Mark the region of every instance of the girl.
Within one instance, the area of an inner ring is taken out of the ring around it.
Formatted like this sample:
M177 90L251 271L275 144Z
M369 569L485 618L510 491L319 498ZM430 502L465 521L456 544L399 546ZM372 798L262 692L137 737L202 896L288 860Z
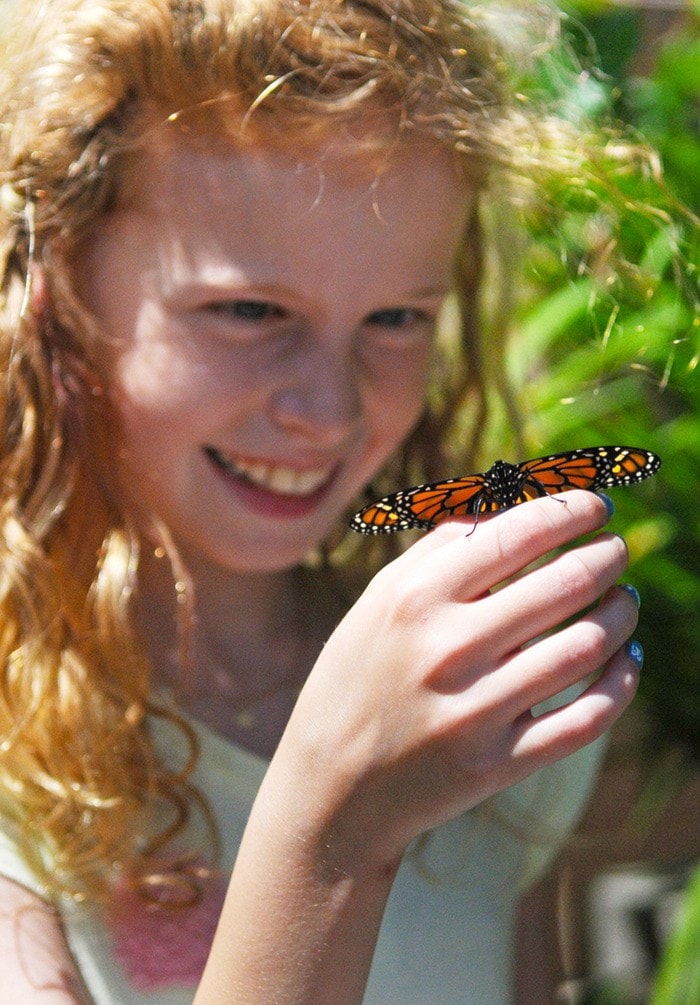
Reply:
M638 617L632 592L615 586L627 563L623 540L600 530L610 516L603 499L571 492L564 507L545 498L481 523L472 538L454 521L419 540L370 579L367 541L344 568L328 558L368 482L373 493L432 475L469 468L453 432L466 409L482 421L483 366L478 330L483 206L505 196L507 179L568 171L577 136L507 93L502 45L487 7L470 13L448 0L138 0L21 0L3 31L2 609L0 938L4 1000L18 1002L503 1003L509 999L510 936L517 893L573 822L590 786L602 735L633 698L638 668L626 645ZM449 293L460 323L435 334ZM578 696L554 710L550 699L576 684ZM527 50L521 19L507 30Z

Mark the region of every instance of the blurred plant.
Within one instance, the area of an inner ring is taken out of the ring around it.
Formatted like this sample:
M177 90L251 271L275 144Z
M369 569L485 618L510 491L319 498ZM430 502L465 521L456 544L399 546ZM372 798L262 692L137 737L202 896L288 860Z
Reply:
M689 1005L700 1001L700 868L698 868L687 887L679 913L675 930L670 940L655 979L649 1005Z
M649 725L642 758L648 778L638 815L647 820L700 766L700 314L698 304L700 176L700 2L670 16L673 26L653 54L648 53L649 32L643 11L598 0L570 0L569 38L572 66L580 59L578 75L567 99L575 114L613 109L615 116L659 151L664 173L618 179L631 211L614 221L599 214L585 196L561 204L556 234L542 221L534 220L519 325L509 334L508 372L504 374L486 447L511 442L514 457L604 443L633 444L658 451L664 463L658 475L634 489L615 492L614 529L624 535L631 552L631 578L642 596L642 618L637 633L647 653L637 703ZM685 1005L700 1001L700 868L687 891L684 909L657 973L650 1005ZM592 989L591 1005L623 1005L631 1000L621 988L608 986ZM585 67L597 50L604 73ZM649 72L636 70L641 45ZM606 257L616 241L620 254L614 263ZM537 83L547 90L546 72Z
M508 366L486 445L512 443L514 457L601 443L633 444L658 451L664 463L659 474L645 485L613 493L617 509L614 526L629 542L632 564L631 576L642 596L644 614L637 633L647 653L638 700L644 704L657 739L684 746L688 770L700 764L700 451L700 318L698 293L700 184L700 40L697 17L689 8L681 26L664 41L649 77L626 73L642 33L641 12L602 4L579 0L577 21L571 19L569 37L571 66L580 60L567 101L586 113L611 108L662 153L664 171L616 178L628 211L614 218L596 211L595 193L552 194L558 212L556 233L549 219L534 219L520 320L508 343ZM604 74L586 68L595 49L602 53ZM536 83L545 90L555 69L549 68ZM682 781L678 760L673 760L673 778Z

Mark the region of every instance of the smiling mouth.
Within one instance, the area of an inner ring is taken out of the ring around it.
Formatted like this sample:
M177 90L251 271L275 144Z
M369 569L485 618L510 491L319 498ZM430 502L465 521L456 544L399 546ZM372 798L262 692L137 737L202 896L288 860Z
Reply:
M301 472L283 465L274 465L262 462L251 462L225 455L215 448L207 445L205 452L215 465L227 474L243 480L259 488L282 495L303 497L315 493L329 480L334 469L328 466Z

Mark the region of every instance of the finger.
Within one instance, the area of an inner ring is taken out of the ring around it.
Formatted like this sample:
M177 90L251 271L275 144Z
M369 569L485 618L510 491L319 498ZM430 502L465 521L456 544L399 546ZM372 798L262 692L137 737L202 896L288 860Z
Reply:
M533 570L479 601L479 633L488 649L487 638L492 639L495 646L490 652L499 658L549 631L597 601L619 578L627 567L628 553L624 540L616 534L603 533L596 538L557 556L548 563ZM502 628L508 624L507 634Z
M503 714L514 718L532 707L548 700L575 684L580 683L608 662L630 637L638 622L638 605L626 589L617 586L607 593L596 608L574 623L541 639L510 657L494 675L493 680L502 696L511 695L512 699L503 703Z
M548 763L562 759L595 740L607 731L630 703L635 695L639 679L640 662L629 653L634 651L633 645L621 648L608 663L602 675L571 703L535 718L529 712L522 715L515 725L513 734L512 755L520 762L524 773L529 773Z
M413 544L397 561L406 572L419 563L426 584L436 584L446 599L467 600L480 595L521 570L550 551L568 543L576 538L601 528L609 520L609 512L603 500L593 492L573 491L566 494L566 499L545 497L493 515L488 519L480 519L474 535L465 536L473 524L450 519Z

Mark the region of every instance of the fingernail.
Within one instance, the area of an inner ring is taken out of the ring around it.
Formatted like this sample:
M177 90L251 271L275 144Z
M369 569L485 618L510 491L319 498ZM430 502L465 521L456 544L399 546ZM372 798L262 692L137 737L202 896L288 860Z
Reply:
M636 664L638 669L641 670L644 662L644 653L642 645L636 640L629 640L626 645L626 652L629 658Z
M609 520L614 515L615 509L614 503L611 497L604 493L600 492L596 494L602 500L606 508Z
M639 593L633 585L629 583L620 584L620 588L626 591L633 599L638 609L640 608L641 600Z

